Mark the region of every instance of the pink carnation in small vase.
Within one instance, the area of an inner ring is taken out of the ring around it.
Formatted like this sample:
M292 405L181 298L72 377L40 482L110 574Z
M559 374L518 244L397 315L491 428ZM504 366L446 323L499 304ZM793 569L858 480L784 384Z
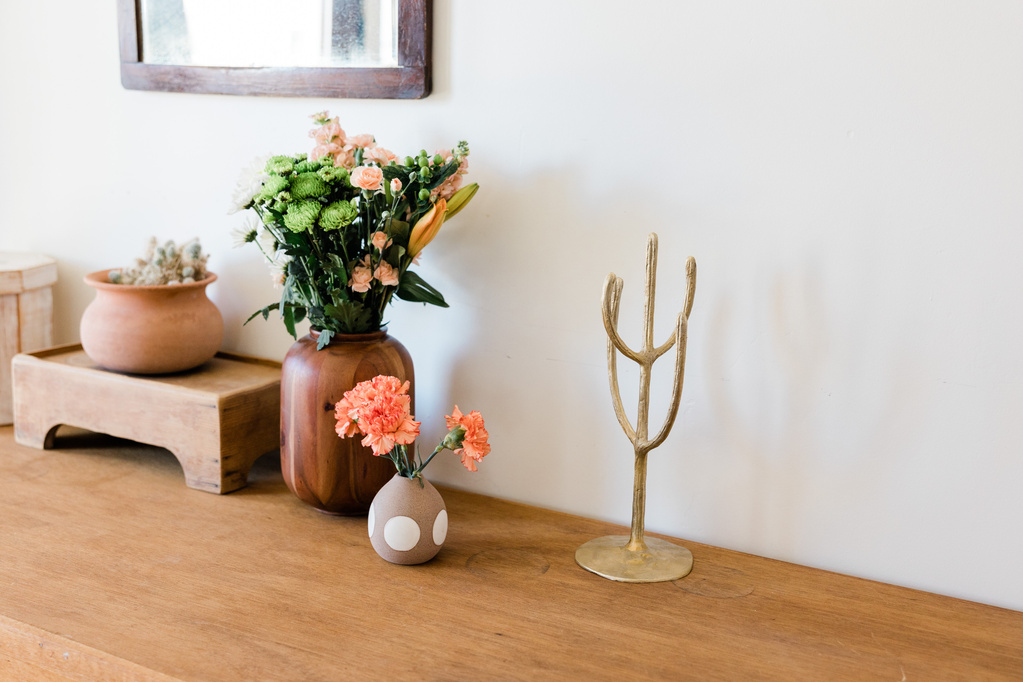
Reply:
M460 456L463 464L469 471L477 471L476 463L490 452L489 435L479 412L462 413L456 405L446 420L449 431L425 462L417 453L410 456L408 447L418 438L420 425L410 413L409 383L392 376L381 375L358 384L335 404L336 432L342 439L363 435L362 444L372 449L374 456L390 458L398 472L375 496L368 512L367 525L371 546L382 558L393 563L409 565L426 562L438 553L447 536L448 516L443 500L437 490L423 477L422 472L437 454L446 449Z
M341 438L353 437L359 434L363 436L362 444L371 448L374 455L387 457L394 463L400 476L411 479L422 479L422 471L438 453L446 449L460 456L463 466L470 471L476 471L478 462L490 452L489 436L481 414L477 410L464 415L456 405L446 421L449 432L425 461L415 455L410 456L406 446L411 445L419 434L420 422L415 421L410 412L409 381L402 382L396 377L382 375L358 384L335 404L336 431Z

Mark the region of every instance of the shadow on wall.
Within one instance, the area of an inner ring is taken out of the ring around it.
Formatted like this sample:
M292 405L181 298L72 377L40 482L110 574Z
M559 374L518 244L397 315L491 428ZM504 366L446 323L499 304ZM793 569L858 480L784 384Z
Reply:
M765 302L767 329L754 334L741 353L727 354L738 334L733 299L723 298L712 308L706 352L708 394L718 425L715 430L726 446L725 458L734 460L722 466L721 472L745 470L747 476L716 486L733 494L726 500L714 500L712 506L728 507L733 528L718 527L718 532L739 540L745 548L778 557L792 557L807 533L814 534L813 528L826 528L832 542L842 548L842 534L849 531L850 506L869 505L873 491L883 488L893 466L891 453L912 436L910 409L922 400L908 354L890 352L893 371L883 374L885 384L876 383L863 358L878 355L858 352L864 335L870 336L869 320L852 321L856 336L836 339L836 331L850 328L828 324L829 304L824 300L821 278L809 270L798 276L778 274ZM742 391L754 390L755 402L729 391L731 385ZM822 504L835 510L832 518L819 518ZM831 401L833 388L846 394L843 400ZM860 386L848 386L850 376L860 376ZM874 423L859 421L869 414ZM818 519L808 519L811 508Z
M60 345L78 342L81 318L85 309L95 297L95 291L83 282L85 275L103 268L90 267L81 263L58 259L58 279L53 292L54 331L53 340L55 345Z

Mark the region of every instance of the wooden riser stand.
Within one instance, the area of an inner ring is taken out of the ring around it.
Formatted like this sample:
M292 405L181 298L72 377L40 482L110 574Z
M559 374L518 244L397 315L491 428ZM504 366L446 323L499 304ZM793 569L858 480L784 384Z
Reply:
M42 449L52 449L56 430L61 425L74 426L169 449L181 464L189 487L213 493L227 493L245 486L251 465L259 456L280 447L280 364L223 352L193 371L157 376L128 375L107 370L93 363L78 344L16 355L12 362L15 439L20 444Z

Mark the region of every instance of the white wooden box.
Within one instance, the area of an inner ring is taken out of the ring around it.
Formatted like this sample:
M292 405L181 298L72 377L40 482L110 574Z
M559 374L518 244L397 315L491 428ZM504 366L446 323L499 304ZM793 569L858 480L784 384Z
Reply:
M12 377L11 363L14 356L21 352L30 352L52 346L53 324L53 307L52 286L57 280L57 262L43 254L0 252L0 425L12 424L13 418Z

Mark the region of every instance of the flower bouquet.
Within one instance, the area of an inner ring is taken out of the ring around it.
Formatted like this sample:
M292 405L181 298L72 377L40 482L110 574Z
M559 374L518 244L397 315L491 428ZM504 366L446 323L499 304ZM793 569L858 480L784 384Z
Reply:
M334 118L323 112L312 116L319 126L310 132L316 143L310 154L280 155L256 163L242 179L234 197L234 210L252 209L259 218L236 234L238 244L256 243L269 263L276 283L283 288L280 300L256 312L249 320L277 309L289 333L295 336L295 324L307 317L318 334L317 349L327 346L334 334L355 334L381 330L385 308L394 298L448 307L442 295L410 268L426 245L434 238L444 221L456 215L471 199L479 187L475 184L462 186L470 152L464 140L454 148L429 155L425 150L401 160L392 152L377 145L373 135L347 135Z
M415 421L411 413L408 381L402 382L397 377L381 375L358 384L335 404L336 432L343 439L363 435L362 444L372 450L373 455L390 459L398 470L393 478L378 491L370 507L367 521L370 540L376 552L387 561L400 564L417 564L427 561L437 554L446 537L448 524L447 512L440 494L422 475L423 470L437 454L446 449L460 456L463 465L470 471L476 471L478 462L490 452L489 435L479 412L462 413L456 405L446 421L449 431L425 462L418 454L410 455L408 448L418 436L420 423Z

